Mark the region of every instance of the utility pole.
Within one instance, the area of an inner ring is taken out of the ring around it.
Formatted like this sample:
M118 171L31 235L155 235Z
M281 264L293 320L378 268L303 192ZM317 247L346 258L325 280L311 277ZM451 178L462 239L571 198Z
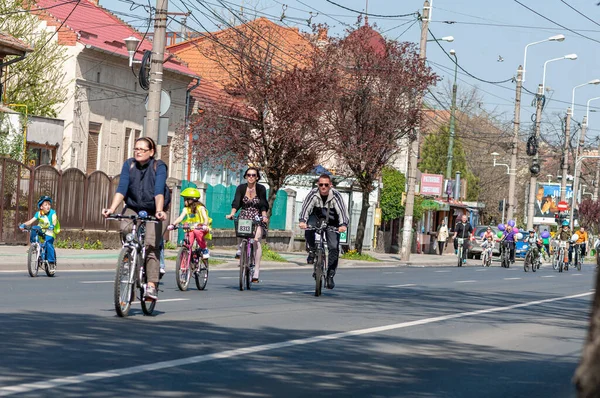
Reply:
M455 133L455 119L456 107L457 85L457 61L456 54L453 50L449 53L455 57L454 80L452 91L452 97L451 110L450 121L449 142L448 147L447 162L446 179L450 180L452 176L453 152L454 141Z
M407 186L407 191L401 249L401 260L408 261L410 257L412 238L412 230L415 193L416 177L419 147L419 126L417 125L414 130L414 136L410 145L408 153ZM424 65L426 57L426 50L428 31L428 27L430 15L430 2L426 0L424 2L423 9L419 55L420 62ZM416 99L416 107L420 112L422 105L422 99L419 95Z
M599 183L600 179L600 158L597 162L595 180L593 195L593 200L594 202L598 200ZM600 140L599 138L598 143L599 143L598 150L598 156L600 156Z
M574 210L575 210L578 198L578 189L580 176L581 164L581 160L578 163L579 157L583 155L583 148L585 140L585 136L587 128L587 116L584 116L581 127L579 137L579 141L575 153L575 162L574 179L572 191L572 199L570 212L569 219L571 227L573 229Z
M511 160L509 172L509 188L507 210L507 219L509 220L513 219L516 202L515 192L516 178L517 161L519 137L520 125L520 112L521 100L523 69L520 65L517 70L516 84L515 107L513 135L511 154Z
M565 141L563 147L563 161L561 166L562 172L561 186L560 195L560 201L566 201L566 193L567 177L569 157L570 135L570 126L572 110L568 107L565 122L566 123L565 130Z
M145 129L143 135L153 139L158 144L158 138L160 114L161 93L163 78L163 67L166 36L167 15L168 7L168 0L157 0L152 50L150 74L150 84L148 98L148 104Z
M530 167L530 188L528 201L527 224L527 229L529 230L533 229L533 219L535 212L535 207L537 180L537 176L540 170L539 159L539 145L532 160L532 164ZM543 87L541 83L538 87L536 98L535 138L539 142L543 97Z

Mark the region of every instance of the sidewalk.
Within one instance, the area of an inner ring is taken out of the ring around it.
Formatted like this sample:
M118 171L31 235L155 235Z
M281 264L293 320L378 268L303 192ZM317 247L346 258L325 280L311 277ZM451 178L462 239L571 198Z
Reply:
M64 270L105 270L114 269L120 250L110 250L57 249L58 268ZM435 267L456 265L456 257L451 254L441 256L437 255L412 254L409 262L400 261L400 254L393 254L369 252L367 253L381 261L374 262L351 260L340 260L340 268L365 267L373 266L378 267L384 266L388 267L401 266L424 267L430 266ZM26 270L28 246L0 246L0 271ZM288 261L285 262L262 261L261 269L273 269L306 268L306 253L300 252L284 253L278 253ZM218 249L211 250L211 258L225 263L211 265L211 269L237 269L238 260L234 258L236 250ZM165 258L174 258L177 254L178 250L165 250ZM166 263L166 270L174 270L175 261L168 259Z

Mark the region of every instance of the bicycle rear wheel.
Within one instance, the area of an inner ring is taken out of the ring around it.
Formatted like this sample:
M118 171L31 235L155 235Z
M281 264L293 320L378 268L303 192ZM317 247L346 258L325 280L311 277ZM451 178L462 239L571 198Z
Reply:
M524 260L524 271L528 273L529 267L531 264L533 268L532 257L532 252L530 251L528 251Z
M144 290L143 286L147 283L147 276L144 267L142 273L142 278L143 283L140 284L140 293L141 305L143 313L148 316L152 314L155 308L157 300L149 299L144 298ZM157 281L156 286L156 290L159 291L159 284ZM139 266L143 267L143 263Z
M181 291L187 291L189 285L191 272L190 268L190 264L188 262L189 256L189 252L186 247L182 247L179 251L177 258L175 267L176 269L175 275L176 279L176 283L178 287Z
M47 276L49 277L53 277L55 276L56 268L56 262L51 265L51 263L47 262L45 262L45 269L44 267Z
M581 271L583 260L583 258L580 250L577 251L577 256L576 267L578 271Z
M208 259L202 259L199 264L198 263L199 268L195 274L195 278L196 284L198 290L204 290L206 287L208 279Z
M459 247L457 254L458 259L458 263L457 266L460 267L462 266L462 249Z
M245 272L245 277L246 289L249 290L251 289L252 279L254 276L254 272L253 272L255 264L255 253L254 244L251 244L250 249L250 256L248 257L248 261L246 265Z
M119 256L116 271L114 286L114 294L113 299L116 312L119 317L126 317L130 309L134 296L134 289L133 284L129 284L131 272L136 272L132 262L133 258L133 249L129 248L123 248Z
M32 244L29 249L28 252L28 272L31 277L37 277L38 273L38 266L39 246L36 244Z

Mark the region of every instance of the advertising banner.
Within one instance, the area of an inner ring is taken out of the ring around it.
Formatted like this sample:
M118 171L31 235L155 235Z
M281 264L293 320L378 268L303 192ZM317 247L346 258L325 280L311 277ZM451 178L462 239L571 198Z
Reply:
M557 206L560 200L560 183L548 183L538 182L536 186L536 195L534 199L534 215L533 224L554 224L555 220L555 216L559 211ZM573 194L572 191L572 185L566 185L566 201L570 203Z
M421 185L420 194L430 196L441 197L443 192L443 185L444 179L443 175L427 174L421 174Z

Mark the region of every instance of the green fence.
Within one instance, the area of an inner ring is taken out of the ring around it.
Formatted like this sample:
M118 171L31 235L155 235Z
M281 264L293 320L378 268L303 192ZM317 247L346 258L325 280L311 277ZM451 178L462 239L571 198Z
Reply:
M230 186L226 187L222 185L218 185L214 186L208 185L206 191L206 206L210 216L213 220L213 228L218 229L234 229L233 221L225 219L225 215L230 214L231 206L236 190L236 186ZM286 221L287 195L285 191L280 190L277 195L273 208L270 224L270 229L284 230Z

